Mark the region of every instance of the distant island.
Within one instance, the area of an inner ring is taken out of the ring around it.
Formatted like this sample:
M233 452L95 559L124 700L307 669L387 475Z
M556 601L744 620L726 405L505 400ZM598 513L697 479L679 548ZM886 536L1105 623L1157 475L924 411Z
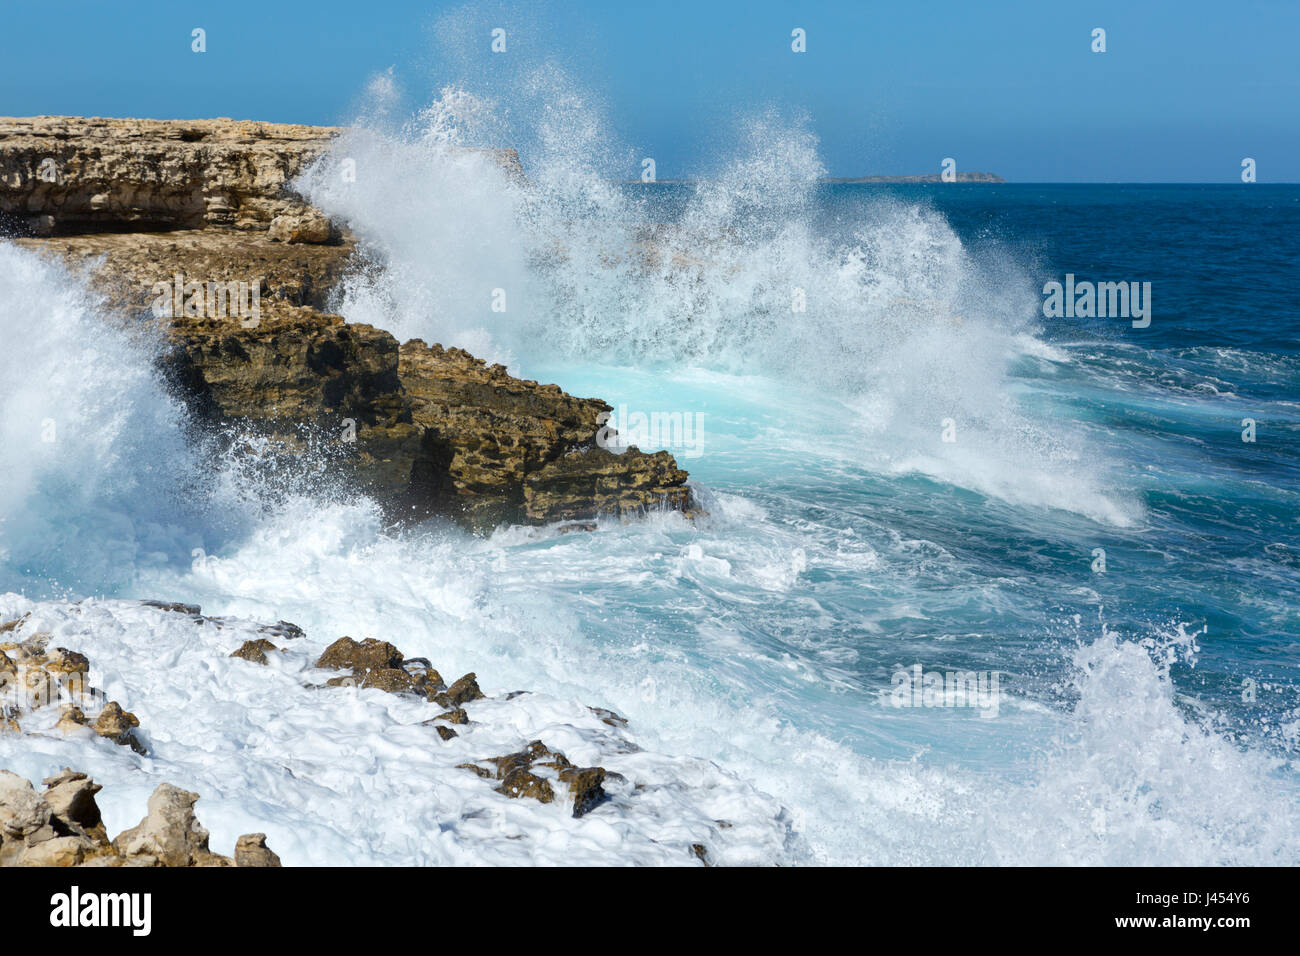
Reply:
M822 181L837 184L870 183L938 183L943 181L940 173L897 176L869 176L852 178L838 177L827 177ZM1003 178L993 173L977 171L970 172L956 172L955 182L996 183L1006 183Z
M943 181L941 173L894 176L834 177L823 177L820 182L835 184L883 183L938 183ZM978 171L960 172L955 174L955 182L970 183L1006 183L1005 179L993 173ZM685 178L664 178L651 180L631 179L625 181L632 184L663 185L690 184L699 180Z

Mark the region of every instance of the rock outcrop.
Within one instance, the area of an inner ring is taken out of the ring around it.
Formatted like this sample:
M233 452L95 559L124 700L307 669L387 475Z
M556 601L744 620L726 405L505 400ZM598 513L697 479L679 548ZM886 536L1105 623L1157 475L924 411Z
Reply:
M49 648L50 635L44 633L22 634L23 617L0 625L0 634L12 638L0 642L0 731L21 732L23 722L40 711L59 708L59 718L52 726L57 733L94 739L96 735L144 755L146 748L138 732L140 720L90 684L90 662L85 655L61 647Z
M480 531L505 523L589 522L600 515L624 516L659 507L692 511L687 476L667 452L616 454L596 446L597 416L612 409L601 400L574 398L553 385L521 380L458 349L413 340L401 345L388 332L328 313L331 289L351 270L370 268L347 229L331 222L292 191L293 179L326 150L340 129L224 120L170 121L37 117L0 119L0 232L36 234L16 241L88 269L114 315L160 322L173 346L161 363L169 380L215 439L232 444L253 436L272 466L320 472L380 501L396 519L444 516ZM500 150L497 160L517 173L514 151Z
M213 226L266 230L277 217L304 216L311 209L289 194L288 184L326 149L339 128L237 121L227 119L180 121L44 116L0 119L0 210L39 234L180 229Z
M84 774L67 769L43 781L44 793L38 793L30 781L0 768L0 866L53 866L280 867L279 857L267 847L265 834L249 834L238 838L233 859L210 851L208 831L199 824L193 809L198 796L163 782L148 799L147 813L140 823L109 840L94 796L103 788Z
M484 697L474 673L468 673L448 686L426 658L407 658L392 644L370 638L358 642L349 637L342 637L330 645L315 663L319 669L351 671L350 675L331 678L326 681L326 686L382 690L389 693L412 695L436 704L443 712L423 723L435 728L444 741L458 736L447 724L466 724L470 721L462 705Z
M534 740L518 752L486 760L480 764L462 764L461 767L488 779L499 780L497 791L511 798L529 797L543 803L552 803L556 798L556 784L562 784L572 801L572 815L579 818L600 804L606 797L603 785L608 773L603 767L580 768L575 766L560 752L551 750L541 740Z

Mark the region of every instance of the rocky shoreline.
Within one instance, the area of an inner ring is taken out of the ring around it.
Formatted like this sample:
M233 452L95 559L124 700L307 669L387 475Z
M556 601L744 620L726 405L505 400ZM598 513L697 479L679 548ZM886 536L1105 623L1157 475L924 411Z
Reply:
M160 324L170 346L160 364L210 440L222 441L255 435L291 464L316 455L343 486L379 500L394 519L419 520L438 514L482 533L504 524L586 523L601 515L630 516L660 507L694 513L687 475L668 452L616 454L597 446L598 417L613 409L602 400L574 398L557 387L515 378L461 350L415 340L400 343L389 333L327 312L331 291L346 274L371 265L345 225L332 223L293 191L293 180L328 149L339 128L217 120L173 121L63 117L0 118L0 230L21 245L88 271L113 316ZM496 159L517 172L514 151L501 150Z
M345 852L356 862L492 863L565 862L575 854L609 853L625 862L690 865L787 859L796 838L780 804L706 761L657 753L638 746L625 717L607 708L524 690L483 689L475 672L448 681L429 658L408 655L383 638L338 637L326 644L294 624L207 615L195 605L157 601L35 602L0 594L0 830L0 866L277 866L337 862ZM214 851L193 809L201 793L214 841L235 847L230 857ZM399 857L373 857L376 847L393 839L414 848ZM101 786L112 807L94 802ZM139 806L148 793L148 814L140 821Z

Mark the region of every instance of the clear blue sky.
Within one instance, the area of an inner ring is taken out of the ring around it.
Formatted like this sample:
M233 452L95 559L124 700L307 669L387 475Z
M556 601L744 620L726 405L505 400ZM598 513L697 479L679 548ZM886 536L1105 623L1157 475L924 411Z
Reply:
M660 179L695 174L719 151L718 134L734 115L769 107L807 111L831 175L936 172L943 157L955 157L959 170L991 170L1013 181L1238 181L1243 156L1257 159L1259 182L1300 182L1300 3L1295 0L1143 0L1076 2L1065 0L825 0L818 2L763 0L579 0L475 3L467 15L464 3L336 0L73 0L57 4L9 0L0 37L0 113L192 118L218 116L313 123L345 123L369 77L391 66L416 102L449 81L491 86L522 65L554 59L603 99L620 141L657 160ZM507 29L507 54L490 53L491 27ZM792 53L790 33L797 26L807 31L807 53ZM190 52L193 27L207 30L207 53ZM1107 53L1091 52L1091 30L1107 30Z

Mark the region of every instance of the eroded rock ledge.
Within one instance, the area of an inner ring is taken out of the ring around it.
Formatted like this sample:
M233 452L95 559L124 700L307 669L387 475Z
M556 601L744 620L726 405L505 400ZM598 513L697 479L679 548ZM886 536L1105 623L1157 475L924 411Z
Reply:
M254 433L289 458L324 457L333 473L406 519L442 514L479 531L507 523L580 521L659 508L693 510L686 474L668 452L615 454L596 446L597 416L612 409L601 400L574 398L553 385L517 379L461 350L413 340L402 345L387 332L328 313L331 290L348 271L369 267L346 227L330 222L292 190L293 179L326 150L340 128L218 120L172 121L62 117L0 118L0 233L14 235L18 244L62 257L75 268L88 268L111 313L127 318L161 321L174 347L162 362L169 379L213 434ZM249 284L241 302L257 302L256 314L238 311L213 291L214 284ZM160 283L176 289L163 318L156 317ZM517 173L514 150L499 150L497 160Z

